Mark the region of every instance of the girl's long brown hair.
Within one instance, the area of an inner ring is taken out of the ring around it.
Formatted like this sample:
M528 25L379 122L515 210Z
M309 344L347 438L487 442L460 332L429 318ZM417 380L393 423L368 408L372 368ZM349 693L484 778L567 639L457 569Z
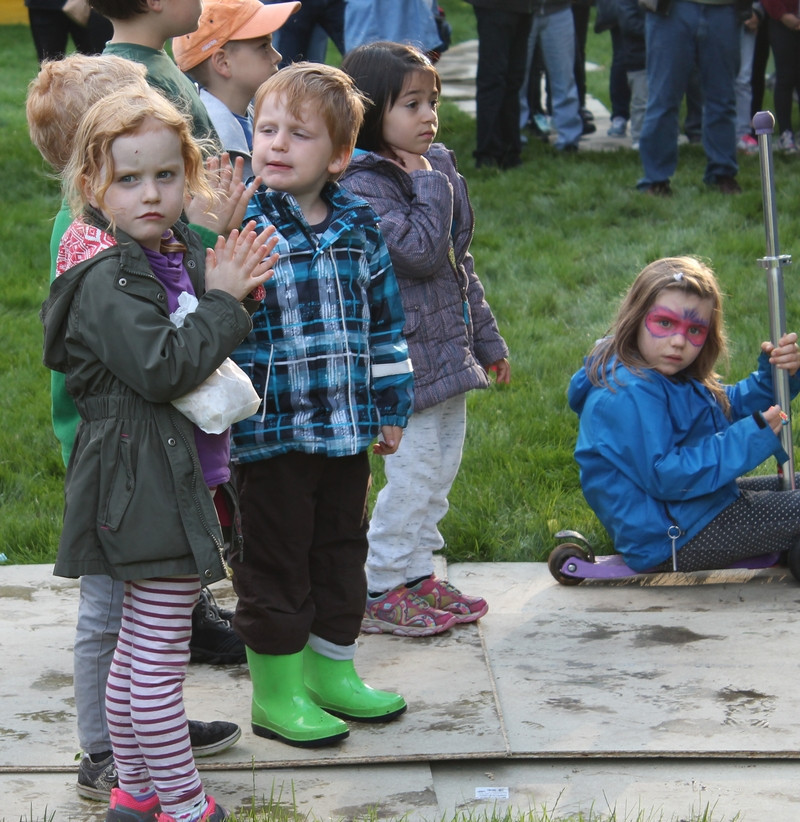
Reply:
M613 390L616 363L620 363L635 373L643 373L648 367L638 349L638 336L641 325L660 292L666 289L676 290L712 301L712 310L707 338L697 358L681 374L696 380L709 390L725 413L729 414L729 402L715 367L719 358L727 356L727 341L725 336L722 312L722 295L714 273L705 263L692 256L661 258L649 264L639 274L621 303L617 316L607 336L596 344L586 360L586 373L592 384Z

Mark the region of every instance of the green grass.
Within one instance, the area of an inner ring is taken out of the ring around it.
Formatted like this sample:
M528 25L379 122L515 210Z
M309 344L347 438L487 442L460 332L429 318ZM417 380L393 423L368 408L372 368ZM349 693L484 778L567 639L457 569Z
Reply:
M741 378L752 368L760 340L768 334L765 276L756 262L765 252L758 158L740 157L743 196L724 197L703 187L704 154L698 147L682 147L671 200L646 197L634 189L641 171L637 153L625 150L561 156L535 140L525 148L523 166L510 172L473 169L474 122L450 103L443 105L441 139L455 150L469 185L476 216L476 232L472 248L478 272L512 354L512 385L470 394L468 431L462 467L450 496L451 509L442 524L449 561L540 561L547 557L559 528L575 528L609 551L608 539L582 499L572 451L578 422L565 403L568 380L595 339L606 331L620 296L643 265L660 256L695 252L711 261L728 296L726 309L733 354L722 370L731 379ZM15 563L52 562L59 532L64 470L49 422L49 375L41 363L41 330L37 314L48 284L50 222L59 204L58 190L28 139L23 107L26 85L38 70L27 26L0 27L0 121L4 143L2 162L6 213L0 223L2 247L0 306L4 345L0 349L0 414L0 549ZM798 158L776 156L775 171L782 251L789 252L800 230ZM588 74L590 92L607 100L609 36L589 31L588 59L601 68ZM460 0L444 3L458 40L475 36L472 8ZM789 328L798 328L798 295L791 266L786 273ZM374 461L376 487L382 483L381 461Z

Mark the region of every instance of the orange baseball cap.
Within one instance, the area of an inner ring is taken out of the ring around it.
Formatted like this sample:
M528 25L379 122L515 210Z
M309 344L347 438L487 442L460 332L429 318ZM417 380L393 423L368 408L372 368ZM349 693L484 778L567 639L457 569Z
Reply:
M211 56L229 41L259 38L272 33L281 27L291 15L300 8L301 2L285 2L265 4L258 0L205 0L197 30L188 34L173 38L172 47L175 61L182 72L188 71Z

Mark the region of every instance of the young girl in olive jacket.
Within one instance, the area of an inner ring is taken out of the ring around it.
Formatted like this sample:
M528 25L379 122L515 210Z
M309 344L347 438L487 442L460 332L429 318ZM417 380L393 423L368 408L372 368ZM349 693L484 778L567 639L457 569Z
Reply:
M191 614L201 586L226 576L221 527L214 500L215 489L229 479L229 436L201 432L170 403L203 383L250 331L252 321L242 301L270 275L269 240L246 227L204 254L199 238L179 222L186 194L214 197L204 178L202 157L180 113L157 92L126 90L99 101L85 114L63 179L78 217L64 236L59 253L59 274L42 309L45 365L64 372L81 419L66 475L64 524L54 572L60 576L104 574L125 582L122 624L107 686L106 709L119 778L106 820L217 821L228 817L205 793L191 754L182 696L191 630ZM179 329L170 317L187 296L198 298L196 309Z

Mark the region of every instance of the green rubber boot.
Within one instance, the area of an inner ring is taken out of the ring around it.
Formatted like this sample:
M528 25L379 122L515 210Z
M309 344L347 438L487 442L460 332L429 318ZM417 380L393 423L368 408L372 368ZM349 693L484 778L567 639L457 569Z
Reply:
M395 693L373 689L362 681L355 670L353 660L333 660L314 651L309 645L304 648L304 678L306 689L316 704L329 713L345 719L367 722L385 722L396 718L406 710L407 706L402 696Z
M253 732L258 736L277 739L290 745L301 747L320 747L333 744L347 737L350 733L346 723L323 710L313 701L303 683L303 652L286 655L270 655L258 654L247 646L246 651L253 691L251 710Z

